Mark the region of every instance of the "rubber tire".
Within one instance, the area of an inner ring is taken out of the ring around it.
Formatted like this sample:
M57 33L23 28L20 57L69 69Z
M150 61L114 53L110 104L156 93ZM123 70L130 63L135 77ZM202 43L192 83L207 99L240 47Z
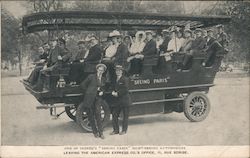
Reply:
M199 92L193 92L191 93L185 98L184 103L184 113L185 115L190 121L195 122L199 122L205 120L208 115L210 111L211 106L210 103L209 99L208 98L205 93ZM204 114L198 117L196 117L189 113L189 104L191 101L195 96L197 96L202 97L205 102L206 102L207 106L207 107Z
M84 119L88 119L87 114L86 117L83 118L82 115L83 112L86 112L86 107L82 106L78 106L76 113L76 122L87 132L92 132L92 131L91 127L87 126L85 126L84 121L84 120L87 121ZM102 108L104 111L104 117L102 125L103 125L103 128L106 127L110 120L110 110L108 105L107 103L103 105L102 104Z
M75 116L69 111L71 110L70 106L66 106L65 109L65 111L68 117L74 121L76 121L76 116ZM75 107L76 109L76 106Z

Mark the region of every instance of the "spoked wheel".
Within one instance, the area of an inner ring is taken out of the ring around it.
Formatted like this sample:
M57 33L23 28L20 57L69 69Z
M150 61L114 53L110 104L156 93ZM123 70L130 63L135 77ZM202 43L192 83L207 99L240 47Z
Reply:
M75 121L76 121L76 113L77 107L74 105L70 106L66 106L65 108L65 111L69 118L70 118Z
M92 132L92 128L90 122L88 118L88 110L87 108L83 106L79 106L77 109L76 114L76 120L79 125L86 131L88 132ZM101 114L102 124L104 128L108 123L110 119L110 111L108 106L107 103L105 103L101 105Z
M204 93L200 92L192 92L192 93L188 95L186 99L184 101L184 113L187 118L191 121L196 122L202 121L208 116L210 109L210 103L208 98Z

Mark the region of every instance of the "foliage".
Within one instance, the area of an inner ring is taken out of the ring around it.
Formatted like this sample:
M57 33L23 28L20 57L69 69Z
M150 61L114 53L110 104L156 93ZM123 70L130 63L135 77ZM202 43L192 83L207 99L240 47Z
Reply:
M18 38L19 30L18 26L19 22L14 16L2 7L1 10L1 40L1 58L2 56L1 60L4 60L14 62L14 58L18 56Z
M212 8L205 9L202 13L203 14L212 15L210 14L217 15L226 15L231 16L232 20L231 20L230 24L225 26L225 32L228 33L230 42L229 49L230 51L226 58L227 61L233 61L246 62L250 61L250 8L250 2L248 1L237 1L239 2L231 1L221 1L223 2L218 2L211 6Z

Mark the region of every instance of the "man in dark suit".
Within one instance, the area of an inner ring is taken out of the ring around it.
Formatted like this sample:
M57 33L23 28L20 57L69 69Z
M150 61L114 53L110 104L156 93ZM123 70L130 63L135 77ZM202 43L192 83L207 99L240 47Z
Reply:
M197 53L201 52L205 47L206 46L206 42L205 38L202 37L202 34L203 30L199 28L197 28L194 32L196 36L196 38L192 41L190 53L189 53L184 56L183 63L183 69L186 70L184 69L189 69L189 66L188 65L192 59L194 54Z
M147 42L142 52L142 53L144 56L144 58L151 57L157 54L156 42L153 40L153 32L151 31L145 31L146 35L146 38Z
M121 65L126 71L128 68L128 64L127 59L129 55L128 47L122 42L122 37L120 33L118 31L114 30L110 35L115 46L117 46L117 49L114 57L115 57L114 61L114 65Z
M102 48L100 46L96 36L90 35L92 36L87 37L86 40L90 42L90 48L88 52L87 53L86 57L83 62L84 62L84 72L87 73L93 73L97 70L95 70L96 65L100 62L103 52Z
M104 139L103 130L101 119L101 107L99 103L102 98L104 92L105 80L103 74L106 70L106 66L103 64L98 64L96 67L97 72L98 73L89 75L80 85L80 86L84 91L84 99L82 103L80 104L78 108L79 108L82 106L86 107L87 108L88 118L90 122L93 132L93 133L96 138L99 137L103 139Z
M52 47L49 54L47 65L40 71L37 83L32 88L38 91L42 91L45 88L45 91L47 91L46 89L44 86L45 75L49 73L52 73L58 70L58 68L60 68L66 66L70 59L72 55L70 51L66 48L66 42L63 38L59 38L56 42Z
M224 31L224 26L220 24L221 25L218 25L216 26L217 30L217 39L220 44L224 47L226 47L228 44L228 39L227 35Z
M72 55L70 51L66 48L66 42L63 38L59 38L57 41L57 46L56 44L55 48L52 48L49 55L48 60L47 66L49 69L53 69L60 65L63 65L67 63L70 59Z
M212 65L214 60L215 60L216 54L216 52L220 49L222 49L222 47L220 43L218 43L218 41L214 38L213 34L213 30L209 29L207 32L208 34L206 40L206 46L205 50L206 54L205 57L206 57L202 64L202 66L210 66Z
M119 134L120 131L119 130L118 117L122 110L123 114L122 130L120 134L121 135L126 134L128 127L129 105L130 107L131 101L131 100L128 89L129 84L129 80L123 73L124 70L122 66L117 65L115 68L116 70L116 80L114 84L114 90L112 91L113 101L111 107L112 118L113 132L112 131L111 135Z

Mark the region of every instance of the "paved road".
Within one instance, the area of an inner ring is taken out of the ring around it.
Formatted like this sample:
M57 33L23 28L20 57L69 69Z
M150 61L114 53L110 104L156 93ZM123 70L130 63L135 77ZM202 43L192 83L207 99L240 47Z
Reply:
M129 130L126 136L110 136L109 134L112 130L110 126L104 132L106 139L104 140L94 138L91 133L84 133L80 127L76 123L72 121L65 115L56 120L51 119L48 110L36 110L35 106L39 103L27 92L26 92L19 81L20 78L3 78L1 84L2 96L1 101L2 121L2 144L5 145L249 145L249 78L219 78L214 82L218 85L210 89L209 96L212 106L209 116L205 121L197 123L188 122L183 113L159 114L136 117L131 118L129 122Z

